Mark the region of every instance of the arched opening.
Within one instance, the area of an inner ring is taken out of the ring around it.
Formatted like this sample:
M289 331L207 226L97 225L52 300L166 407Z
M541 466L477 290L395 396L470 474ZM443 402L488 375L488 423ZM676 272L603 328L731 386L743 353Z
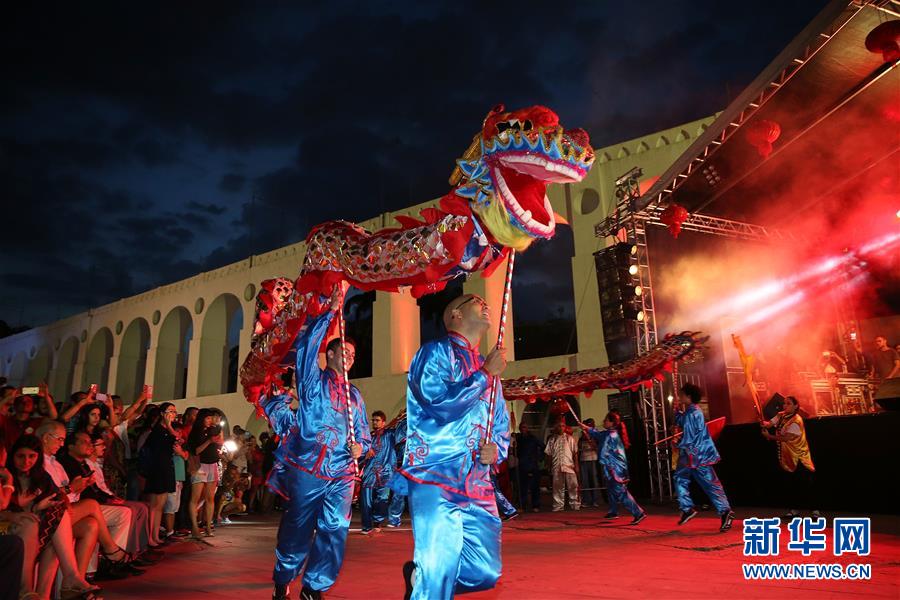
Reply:
M103 392L107 391L109 375L110 360L113 354L113 346L114 342L112 332L104 326L95 333L89 345L85 360L82 382L82 388L86 389L92 384L97 384L99 390Z
M14 355L10 364L7 365L7 375L8 385L19 387L25 385L25 376L28 363L26 355L24 351L21 351Z
M376 296L375 291L365 292L353 288L348 292L343 310L347 335L356 342L354 363L349 374L350 378L371 377L372 373L373 331L373 307Z
M446 287L440 292L423 296L417 300L420 311L420 341L422 345L444 335L446 331L443 324L443 312L448 303L453 299L463 294L463 288L464 278L458 277L447 283Z
M576 309L572 270L572 258L574 254L574 238L571 228L559 226L553 239L536 243L516 261L512 285L512 296L515 339L515 356L517 360L572 354L577 352Z
M30 386L36 386L40 383L48 381L50 371L52 363L52 353L49 346L43 346L29 362L27 368L24 384Z
M243 327L243 313L241 304L237 297L231 294L222 294L213 301L207 310L203 322L200 344L198 396L214 395L236 391L240 332Z
M144 318L136 318L130 324L123 335L119 353L115 392L122 397L124 403L129 404L135 400L140 393L144 384L147 357L150 341L150 332L149 325Z
M51 393L56 400L65 400L72 392L75 366L78 358L79 342L75 336L71 336L63 343L58 352L56 366L50 386Z
M180 306L171 310L165 318L159 332L159 337L157 346L154 382L154 400L161 401L166 401L185 398L186 392L189 347L193 331L192 317L186 308Z

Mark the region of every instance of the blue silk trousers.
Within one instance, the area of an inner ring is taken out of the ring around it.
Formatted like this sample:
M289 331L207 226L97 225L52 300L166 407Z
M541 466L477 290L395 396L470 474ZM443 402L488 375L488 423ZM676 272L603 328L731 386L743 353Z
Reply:
M360 498L360 503L362 526L363 531L370 530L374 527L379 527L388 519L388 512L390 488L386 486L373 487L371 486L365 486L361 489Z
M306 563L302 584L318 591L327 591L334 583L342 565L349 525L354 481L347 479L324 480L294 468L289 468L285 474L284 481L287 485L290 498L287 502L287 509L282 517L277 536L276 561L273 576L275 584L290 584Z
M409 498L414 540L415 583L412 598L416 600L432 600L451 599L455 594L491 589L501 575L501 524L493 497L483 500L476 500L448 491L436 485L409 482Z
M691 477L695 480L712 502L720 515L730 511L730 505L723 487L712 466L701 466L694 468L682 465L677 468L674 474L674 480L680 511L685 512L690 511L694 506L689 487Z

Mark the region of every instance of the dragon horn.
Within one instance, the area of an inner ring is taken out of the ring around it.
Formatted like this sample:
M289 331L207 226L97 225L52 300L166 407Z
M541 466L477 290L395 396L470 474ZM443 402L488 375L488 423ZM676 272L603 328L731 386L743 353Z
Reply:
M462 156L461 160L466 161L471 161L481 155L481 133L475 135L471 144ZM460 183L463 177L463 174L459 166L457 165L452 172L449 179L449 184L455 187Z

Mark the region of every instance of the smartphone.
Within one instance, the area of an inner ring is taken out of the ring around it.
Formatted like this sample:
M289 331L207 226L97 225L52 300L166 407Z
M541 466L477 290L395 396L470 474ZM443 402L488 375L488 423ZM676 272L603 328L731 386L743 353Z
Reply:
M90 385L89 390L89 395L93 395L97 393L98 389L98 384L95 384L95 383Z
M153 386L151 385L145 384L143 387L143 391L146 396L148 400L152 400L153 396Z
M28 387L23 387L20 392L24 395L34 395L39 394L40 390L40 388L36 386L32 386Z
M107 394L103 393L97 393L95 396L95 400L99 402L104 402L109 398Z

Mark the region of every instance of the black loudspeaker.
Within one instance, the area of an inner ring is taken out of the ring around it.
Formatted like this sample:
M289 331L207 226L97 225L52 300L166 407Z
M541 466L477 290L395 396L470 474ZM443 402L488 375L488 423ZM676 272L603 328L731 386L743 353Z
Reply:
M785 397L779 393L775 393L766 403L763 408L763 413L765 420L770 420L779 412L783 410Z
M900 411L900 378L891 378L883 381L876 391L874 398L875 403L884 410L889 411Z

